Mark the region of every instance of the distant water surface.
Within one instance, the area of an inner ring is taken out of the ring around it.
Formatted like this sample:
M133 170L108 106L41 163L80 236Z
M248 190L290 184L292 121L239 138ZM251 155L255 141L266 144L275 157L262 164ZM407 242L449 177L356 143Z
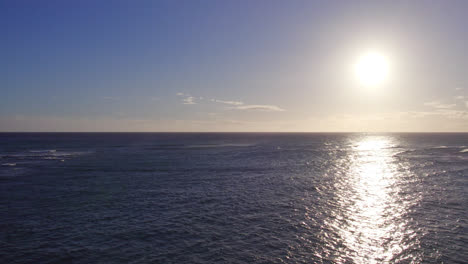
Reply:
M220 133L0 133L0 263L409 263L468 263L468 236L467 223L468 201L468 134L328 134Z

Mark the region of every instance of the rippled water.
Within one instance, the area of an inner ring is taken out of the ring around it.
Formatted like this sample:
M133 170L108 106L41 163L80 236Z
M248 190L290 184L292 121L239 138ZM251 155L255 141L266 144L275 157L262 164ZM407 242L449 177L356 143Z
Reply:
M0 134L0 217L0 263L147 263L440 263L464 263L468 260L467 201L468 179L468 134L156 134L5 134Z

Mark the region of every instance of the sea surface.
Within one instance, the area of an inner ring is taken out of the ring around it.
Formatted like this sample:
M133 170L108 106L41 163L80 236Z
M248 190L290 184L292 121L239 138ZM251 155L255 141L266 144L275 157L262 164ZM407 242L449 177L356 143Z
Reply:
M377 134L225 133L0 133L0 263L468 263L468 134Z

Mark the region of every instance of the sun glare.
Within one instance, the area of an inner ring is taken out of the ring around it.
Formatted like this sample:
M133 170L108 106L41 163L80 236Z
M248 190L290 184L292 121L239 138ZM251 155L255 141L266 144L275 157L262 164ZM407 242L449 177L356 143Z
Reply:
M355 65L355 72L357 77L362 84L366 86L375 86L380 84L387 78L388 72L388 62L386 57L381 54L377 53L367 53L359 58L358 62Z

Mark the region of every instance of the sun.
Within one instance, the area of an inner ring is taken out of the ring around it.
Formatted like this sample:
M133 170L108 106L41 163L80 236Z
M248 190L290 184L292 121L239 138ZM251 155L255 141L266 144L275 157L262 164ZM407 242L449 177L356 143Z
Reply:
M360 57L358 61L355 65L355 72L357 77L362 84L366 86L376 86L383 83L386 79L388 74L388 61L386 57L379 53L375 52L370 52L365 54Z

